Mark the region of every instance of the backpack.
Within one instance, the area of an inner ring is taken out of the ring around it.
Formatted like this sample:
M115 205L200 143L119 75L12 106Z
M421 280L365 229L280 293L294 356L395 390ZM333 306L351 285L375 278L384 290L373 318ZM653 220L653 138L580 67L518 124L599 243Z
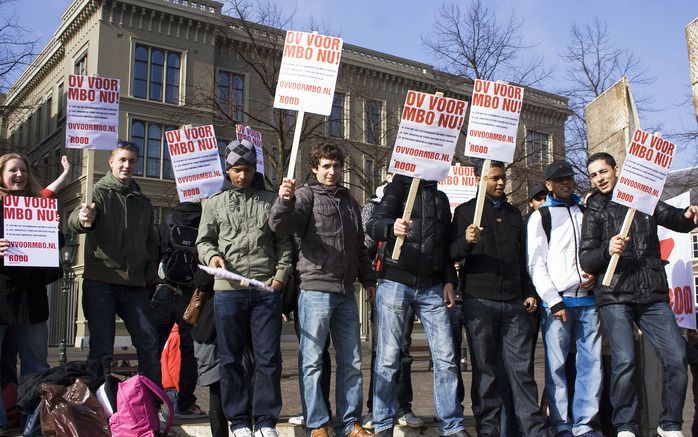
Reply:
M173 403L163 390L155 383L143 375L136 375L119 384L116 397L117 405L117 410L109 419L110 429L113 437L152 437L160 434L159 425L158 409L152 394L154 394L164 402L169 410L167 417L167 422L162 434L166 436L172 424L174 413Z
M550 207L545 206L538 209L541 215L542 226L548 243L550 242L551 234L551 229L552 225L551 220L551 214L549 209ZM586 208L584 205L577 205L580 209L582 213L585 212Z
M195 245L198 232L196 228L188 226L178 225L170 225L167 244L162 258L160 264L159 276L168 282L178 285L191 286L194 278L195 273L198 269L198 256Z

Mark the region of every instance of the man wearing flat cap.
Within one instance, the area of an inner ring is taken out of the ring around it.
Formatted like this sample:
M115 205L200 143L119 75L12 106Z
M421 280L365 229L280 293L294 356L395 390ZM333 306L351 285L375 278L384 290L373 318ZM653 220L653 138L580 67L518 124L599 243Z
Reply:
M575 192L574 171L571 165L565 161L554 161L545 170L545 184L549 192L545 201L539 210L534 212L529 219L527 231L528 272L543 303L542 329L545 346L546 380L545 389L550 408L549 420L557 436L564 437L580 436L597 437L593 427L598 412L602 386L601 339L598 310L593 292L594 277L584 272L580 266L579 251L580 234L583 214L580 197ZM568 382L566 372L566 362L572 343L577 346L575 391L572 399L568 399ZM571 416L567 413L571 403Z
M220 361L221 392L223 411L230 422L234 437L251 437L254 425L254 437L278 437L275 427L281 408L280 378L281 374L280 336L281 332L281 291L291 269L292 245L290 238L281 236L271 230L267 223L276 194L254 184L256 159L255 147L246 140L232 142L227 148L226 169L232 187L213 196L204 204L197 241L197 248L201 262L211 267L220 267L249 278L263 282L277 290L273 292L254 289L240 283L217 277L214 284L214 317ZM250 399L243 367L243 351L246 344L251 344L254 355L253 399Z

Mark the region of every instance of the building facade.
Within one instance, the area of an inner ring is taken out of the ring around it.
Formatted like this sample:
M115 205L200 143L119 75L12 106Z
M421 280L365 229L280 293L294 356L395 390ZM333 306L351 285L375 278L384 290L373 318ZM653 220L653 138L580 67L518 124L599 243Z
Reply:
M157 222L178 202L164 132L184 125L214 124L221 151L235 136L235 124L248 125L262 133L265 146L265 174L270 187L279 182L284 170L295 124L295 113L272 109L275 81L280 63L284 32L275 28L250 23L224 15L222 3L208 0L74 0L63 14L59 28L32 64L9 90L2 106L0 125L3 153L16 150L29 156L35 173L43 184L48 184L60 173L60 155L67 154L72 164L70 183L58 193L63 217L79 204L87 180L85 154L78 150L65 148L65 102L68 74L84 74L120 79L119 137L135 142L141 150L136 179L157 210ZM366 201L383 180L407 91L443 92L447 96L470 101L472 83L446 75L428 65L345 43L331 116L306 116L296 174L300 179L310 172L303 149L322 140L341 144L348 157L343 180L360 202ZM570 114L565 97L526 87L515 162L510 168L509 192L514 203L525 204L529 184L541 179L544 167L554 159L564 157L564 123ZM107 171L108 152L96 151L95 156L95 181ZM77 304L78 338L85 336L80 310ZM79 255L75 268L79 277L83 263ZM461 136L456 157L462 151L465 137Z

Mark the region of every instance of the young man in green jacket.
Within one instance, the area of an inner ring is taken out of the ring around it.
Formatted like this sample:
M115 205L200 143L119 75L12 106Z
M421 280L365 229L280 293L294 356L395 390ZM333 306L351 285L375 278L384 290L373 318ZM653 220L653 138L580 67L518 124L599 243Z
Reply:
M280 387L281 363L280 343L282 312L281 291L291 269L292 255L292 243L289 237L282 237L272 231L267 223L276 194L254 185L256 154L252 144L245 140L235 141L228 146L229 152L226 158L227 171L232 187L209 198L204 205L197 241L197 248L201 262L213 267L219 267L271 286L275 291L258 290L247 285L217 277L214 284L214 316L220 360L221 392L223 411L230 422L234 437L251 437L253 423L256 437L278 437L276 426L282 403ZM243 352L246 344L251 344L254 355L253 397L250 401L243 365Z
M123 321L137 350L139 372L160 385L161 380L160 359L156 332L152 319L150 302L146 285L154 281L157 262L157 237L153 224L153 208L149 199L142 194L139 186L131 177L135 170L138 152L132 143L120 142L109 158L110 172L96 183L93 190L93 203L89 205L83 203L70 215L68 223L72 231L86 234L84 257L85 267L83 275L83 307L89 330L89 345L88 364L101 376L109 368L112 358L115 333L115 316L119 315Z

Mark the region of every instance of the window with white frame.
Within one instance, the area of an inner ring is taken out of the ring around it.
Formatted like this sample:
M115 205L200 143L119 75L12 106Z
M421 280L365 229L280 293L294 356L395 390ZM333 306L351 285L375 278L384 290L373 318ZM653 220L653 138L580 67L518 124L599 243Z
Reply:
M173 173L169 151L166 144L165 136L165 132L171 130L176 130L177 126L171 126L153 122L133 119L131 122L131 137L130 141L137 145L139 154L135 174L137 176L141 176L164 179L173 179Z
M217 97L217 101L219 106L224 113L233 120L239 122L243 122L244 100L244 75L222 70L218 71L216 87Z
M343 172L342 179L343 186L349 188L351 184L351 180L352 166L351 157L349 156L345 156L343 168Z
M365 189L369 196L375 193L376 189L381 183L383 178L382 171L382 167L378 165L373 158L364 157L364 166L363 170L365 185Z
M87 53L85 53L75 62L74 67L74 74L79 75L87 75Z
M528 167L531 168L543 170L550 162L551 158L550 139L550 134L531 130L527 130L526 135L526 162Z
M378 145L382 144L383 130L383 102L378 100L366 100L364 106L364 139L366 143L371 144Z
M698 233L694 232L691 234L692 248L692 257L694 260L698 260Z
M346 118L345 113L346 95L342 93L335 93L332 106L331 113L328 117L327 122L327 135L331 137L340 138L345 138L345 122Z
M181 61L181 52L139 44L135 44L132 78L132 93L133 97L174 104L178 104L180 99Z

